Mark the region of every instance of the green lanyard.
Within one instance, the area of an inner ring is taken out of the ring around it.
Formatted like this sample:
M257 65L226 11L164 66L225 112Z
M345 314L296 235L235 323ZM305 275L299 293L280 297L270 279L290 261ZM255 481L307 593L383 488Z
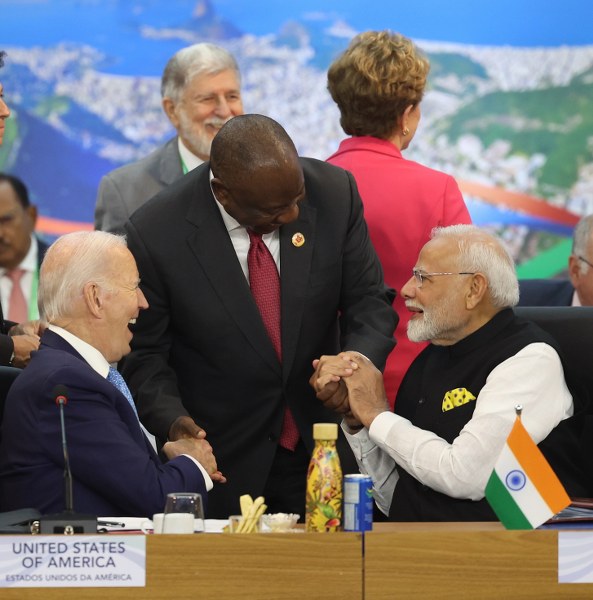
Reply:
M39 319L39 313L37 300L39 277L39 273L38 269L35 269L32 274L32 278L30 300L28 304L28 319L31 321Z
M188 173L189 170L186 165L182 157L180 157L181 163L182 171L184 175Z

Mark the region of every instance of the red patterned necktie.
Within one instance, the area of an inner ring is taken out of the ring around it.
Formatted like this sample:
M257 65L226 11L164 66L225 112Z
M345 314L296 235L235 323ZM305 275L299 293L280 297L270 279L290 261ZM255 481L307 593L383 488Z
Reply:
M12 281L12 287L9 298L9 302L8 319L17 323L27 322L28 314L27 304L21 285L21 277L25 274L25 270L21 269L14 269L14 270L6 272L6 276Z
M247 229L250 240L250 246L247 259L251 291L260 312L265 327L280 361L282 360L281 336L281 303L280 280L276 264L261 235ZM298 429L290 411L287 406L284 413L284 419L279 442L281 446L294 451L299 439Z

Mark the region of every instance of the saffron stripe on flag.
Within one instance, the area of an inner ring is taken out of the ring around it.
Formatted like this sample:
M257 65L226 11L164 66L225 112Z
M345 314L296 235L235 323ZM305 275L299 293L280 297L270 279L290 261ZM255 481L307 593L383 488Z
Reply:
M519 419L517 419L507 440L507 444L519 462L527 477L537 489L554 514L566 507L571 501L554 472L528 433Z
M501 482L507 489L509 493L533 528L537 527L549 519L555 514L551 509L538 490L523 471L522 467L517 458L510 449L508 445L505 445L497 462L494 471L498 476ZM510 479L519 479L515 487L519 489L513 489L509 487L509 483L513 483ZM524 480L521 479L521 473Z
M502 522L506 529L512 530L519 529L523 530L528 529L533 529L531 524L520 509L510 493L495 471L494 470L486 486L485 493L487 499L499 520Z

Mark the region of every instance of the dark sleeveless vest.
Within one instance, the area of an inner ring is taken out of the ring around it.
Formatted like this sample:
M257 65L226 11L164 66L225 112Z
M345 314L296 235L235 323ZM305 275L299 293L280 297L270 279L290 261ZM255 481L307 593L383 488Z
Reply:
M411 366L402 383L395 406L395 412L408 419L416 426L431 431L451 443L472 417L476 402L472 401L443 412L442 405L445 393L458 388L465 388L477 397L493 369L531 343L544 342L558 350L556 343L549 335L533 323L518 319L511 309L504 309L480 329L452 346L428 346L417 358ZM497 520L486 499L476 501L452 498L422 484L403 469L399 468L400 478L394 491L389 518L393 521L478 521ZM574 415L561 423L538 445L570 496L589 496L579 444L586 403L572 389L574 401ZM525 372L524 377L538 377L538 372Z

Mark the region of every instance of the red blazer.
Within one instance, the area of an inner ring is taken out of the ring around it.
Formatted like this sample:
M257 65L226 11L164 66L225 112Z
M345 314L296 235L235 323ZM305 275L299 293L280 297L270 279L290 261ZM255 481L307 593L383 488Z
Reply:
M408 341L406 330L410 314L407 310L400 292L402 287L409 279L420 250L429 239L433 227L472 222L457 184L451 176L403 158L401 152L391 142L367 136L344 139L335 153L326 160L349 171L354 175L364 206L364 211L372 242L383 266L385 283L398 291L394 306L400 317L396 332L397 345L388 358L384 374L386 390L392 406L402 379L410 364L425 345Z

